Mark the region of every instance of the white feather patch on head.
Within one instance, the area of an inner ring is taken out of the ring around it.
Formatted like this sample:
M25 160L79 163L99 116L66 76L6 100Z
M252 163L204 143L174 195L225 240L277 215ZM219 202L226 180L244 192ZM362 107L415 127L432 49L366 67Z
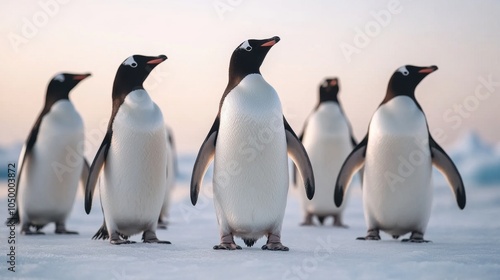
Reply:
M137 63L134 59L133 56L131 56L125 60L122 64L125 65L131 66L133 68L137 67L138 64Z
M405 76L408 76L409 74L409 72L405 66L403 66L399 68L398 69L397 71L401 73Z
M64 82L65 78L63 74L59 74L57 75L52 79L60 82Z
M251 47L248 41L249 40L247 40L245 41L241 44L240 49L243 49L247 51L251 51L252 49L252 45Z
M324 81L321 86L325 88L326 87L328 87L328 83L329 85L328 81Z

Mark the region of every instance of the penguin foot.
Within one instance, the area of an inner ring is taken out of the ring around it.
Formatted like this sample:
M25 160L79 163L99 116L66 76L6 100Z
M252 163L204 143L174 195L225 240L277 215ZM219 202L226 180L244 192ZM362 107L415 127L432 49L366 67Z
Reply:
M381 239L379 234L379 230L377 229L372 229L367 231L367 235L364 237L358 237L357 240L379 240Z
M66 230L65 225L64 223L60 223L56 222L56 226L55 233L58 234L78 234L78 232L74 231L70 231Z
M65 234L74 235L78 235L79 233L75 231L61 230L57 230L56 228L55 233L58 234Z
M433 241L421 239L413 239L409 238L411 239L402 239L402 242L419 243L430 243Z
M242 247L234 243L222 243L218 245L216 245L212 248L215 250L241 250L242 248Z
M150 243L165 244L171 244L171 242L169 241L165 241L157 239L152 239L148 240L144 240L143 243Z
M23 230L22 230L21 229L21 234L26 235L45 235L45 233L40 231Z
M419 232L412 232L412 233L409 239L403 239L402 242L420 243L427 243L431 242L431 241L423 239L423 234Z
M126 238L121 234L116 231L115 232L111 234L110 239L110 243L114 245L131 244L135 243L137 242L128 240L128 237ZM121 237L124 237L124 239L119 238Z
M162 241L158 239L155 232L151 230L146 230L145 232L144 230L142 237L143 243L150 243L167 244L171 244L171 242L167 241Z
M221 237L221 243L218 245L216 245L212 248L215 250L240 250L243 248L235 243L234 240L232 233L230 233L222 236Z
M30 223L24 223L21 228L21 229L20 233L24 235L44 235L45 233L40 231L41 228L43 228L43 226L40 226L34 225ZM31 227L35 227L36 231L32 231L31 228Z
M268 243L265 245L263 245L261 249L263 250L280 251L289 251L289 248L285 246L281 243Z
M120 240L122 239L115 240L111 239L110 242L113 245L131 244L137 243L135 241L125 240Z
M282 251L289 251L289 248L283 245L281 242L280 236L276 234L269 234L268 237L267 243L264 245L263 245L261 249L263 250Z

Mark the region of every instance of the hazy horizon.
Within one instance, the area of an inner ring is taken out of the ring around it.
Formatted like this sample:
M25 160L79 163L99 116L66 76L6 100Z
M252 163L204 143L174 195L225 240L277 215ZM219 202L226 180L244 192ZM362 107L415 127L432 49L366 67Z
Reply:
M25 2L9 1L3 5L0 29L3 39L0 43L5 66L0 82L2 90L0 98L0 145L24 141L42 107L48 82L57 72L92 73L92 77L85 80L72 91L70 98L83 118L88 135L99 139L89 151L96 150L104 134L99 124L108 122L111 111L111 88L118 65L131 54L156 55L165 54L169 59L156 68L145 83L145 88L162 110L167 124L173 128L177 144L181 151L197 151L216 116L220 98L226 86L229 61L232 52L242 41L252 38L267 38L278 35L282 40L270 50L261 68L262 76L278 91L286 118L297 133L301 132L304 121L317 103L318 87L324 78L334 76L340 79L340 100L359 140L364 136L371 116L383 98L389 78L396 69L405 64L424 66L437 65L439 70L425 78L417 88L416 95L425 112L432 133L445 148L468 130L475 130L489 142L500 142L499 113L495 111L500 103L500 22L497 17L500 11L500 2L494 1L403 1L372 1L363 3L348 1L180 1L72 1L42 0Z

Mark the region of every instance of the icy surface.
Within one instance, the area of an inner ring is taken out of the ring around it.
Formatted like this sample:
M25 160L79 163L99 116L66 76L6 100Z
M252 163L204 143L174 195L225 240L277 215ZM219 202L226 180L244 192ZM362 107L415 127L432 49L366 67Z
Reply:
M251 248L246 248L240 238L235 241L244 248L238 251L216 251L211 248L219 241L217 223L210 194L210 175L205 180L197 207L192 207L189 198L189 181L195 154L180 155L178 182L174 194L169 229L157 231L159 238L174 243L170 245L140 243L140 235L131 237L137 244L115 246L106 241L90 240L103 221L98 198L94 203L90 216L85 214L81 189L67 224L68 229L81 232L76 236L62 236L53 234L54 226L50 225L43 229L45 236L22 236L16 227L15 272L8 271L7 257L9 232L4 225L0 230L0 251L3 257L0 268L0 279L500 279L500 182L473 177L480 171L470 166L487 162L487 158L500 158L494 148L483 154L477 145L469 150L463 143L451 152L464 175L467 193L467 206L463 211L459 210L450 190L442 178L435 178L436 183L432 214L425 238L434 242L425 244L408 244L394 240L386 234L381 234L383 241L356 241L356 237L365 235L365 227L359 186L352 186L352 194L347 205L344 222L349 225L348 229L330 227L332 220L326 220L327 226L318 227L302 227L298 225L303 219L296 192L305 190L291 187L282 233L282 242L291 248L289 252L274 252L260 250L266 239L261 239ZM0 183L0 208L2 221L7 217L7 196L6 181ZM477 163L471 164L471 152L478 157ZM494 169L493 173L500 171L489 164L483 164Z

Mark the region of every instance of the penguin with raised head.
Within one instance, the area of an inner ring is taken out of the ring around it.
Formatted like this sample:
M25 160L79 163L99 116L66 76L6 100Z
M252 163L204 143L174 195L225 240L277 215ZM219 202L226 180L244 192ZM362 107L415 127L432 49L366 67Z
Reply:
M364 165L363 199L365 218L368 230L366 237L357 238L364 240L380 240L380 229L396 238L411 232L409 239L402 239L406 242L427 242L424 237L431 211L433 194L432 185L432 165L442 172L450 185L460 209L465 208L466 196L463 181L455 165L446 153L430 135L426 118L422 108L415 98L415 88L427 75L437 70L437 66L421 67L406 65L397 69L390 79L386 96L372 117L366 136L354 149L343 164L336 183L334 199L336 205L340 207L353 174Z
M22 149L19 159L17 177L17 209L14 215L8 219L7 224L16 224L21 222L21 234L45 234L39 230L49 223L55 222L55 234L77 234L77 232L67 230L65 223L73 207L79 180L85 185L89 170L89 166L83 155L84 133L84 126L82 118L69 99L69 93L75 86L91 74L82 74L60 73L53 77L48 86L44 106L35 123ZM31 227L37 229L32 232Z
M175 183L177 171L177 154L176 152L174 138L172 129L168 126L166 126L167 140L167 184L166 188L165 197L160 214L158 221L158 229L166 229L168 224L169 213L171 202L171 196Z
M314 178L311 165L305 150L283 115L280 100L274 88L266 82L260 73L260 67L267 53L280 40L279 36L262 40L246 40L235 49L231 57L229 68L229 81L221 100L218 114L199 152L194 166L191 184L191 202L196 204L203 176L213 158L214 161L213 197L220 230L220 244L213 249L242 249L234 242L234 236L242 238L247 246L251 246L262 236L267 236L267 241L262 250L275 250L286 251L290 249L281 243L281 229L287 200L288 186L288 162L287 153L293 159L302 175L308 198L312 198L314 194Z
M91 209L94 190L99 178L100 197L104 218L104 224L92 238L97 239L110 239L111 244L118 244L135 243L127 239L132 235L142 233L142 240L146 243L163 243L170 244L170 242L157 240L156 232L158 219L164 199L166 189L167 151L167 138L163 116L161 110L153 101L143 87L143 83L153 69L168 58L164 55L152 56L133 55L127 58L118 68L113 85L112 96L112 111L106 135L92 163L85 193L85 209L88 215Z
M346 227L342 221L342 216L346 203L337 208L331 200L334 192L334 183L345 159L357 144L352 132L351 126L345 114L338 98L339 88L339 82L337 78L326 78L319 87L319 101L314 110L306 120L303 131L299 138L304 146L309 156L314 171L316 187L315 192L315 196L311 201L300 191L301 204L305 215L304 221L301 225L313 225L313 217L316 216L321 225L323 224L325 217L333 216L333 225L339 227ZM299 178L298 185L302 185L302 181Z

